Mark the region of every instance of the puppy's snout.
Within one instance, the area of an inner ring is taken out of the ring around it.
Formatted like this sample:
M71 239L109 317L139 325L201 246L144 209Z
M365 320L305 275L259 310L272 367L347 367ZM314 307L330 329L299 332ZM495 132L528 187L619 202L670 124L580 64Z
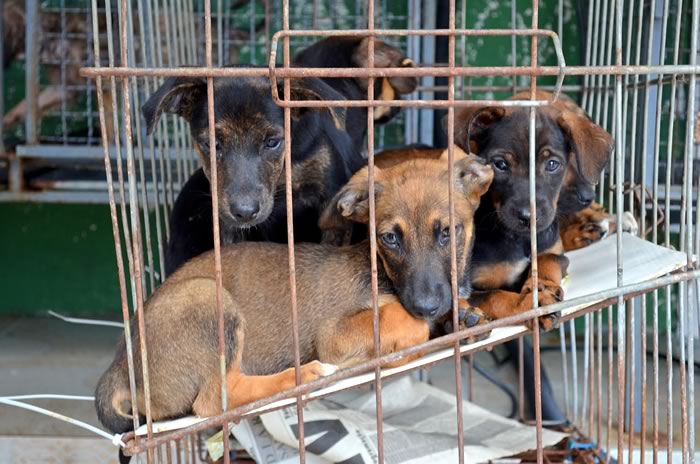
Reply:
M577 193L578 200L581 205L585 207L589 206L593 201L595 197L595 192L592 190L578 190Z
M414 301L414 310L416 314L424 318L431 318L435 317L438 313L440 309L441 303L440 299L437 295L433 294L427 294L425 295L421 295L416 297Z
M260 211L260 203L256 198L245 197L243 198L239 198L231 202L230 209L232 215L240 222L248 222L254 220L258 215Z
M409 288L409 304L407 308L414 316L425 319L431 319L442 315L448 310L451 302L451 296L448 285L442 279L438 278L432 273L428 273L421 275L417 275L413 280L413 284Z
M522 226L526 227L529 226L531 218L531 213L529 208L522 207L524 208L519 208L515 211L515 215Z

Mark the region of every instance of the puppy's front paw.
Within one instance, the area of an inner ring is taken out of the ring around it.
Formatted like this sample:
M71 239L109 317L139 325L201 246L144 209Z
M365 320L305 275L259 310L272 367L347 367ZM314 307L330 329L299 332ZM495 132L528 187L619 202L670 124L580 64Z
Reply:
M576 235L573 240L575 249L583 248L590 245L595 242L599 241L608 234L607 223L601 222L593 222L584 224L578 226Z
M600 204L594 204L589 207L577 213L566 221L562 228L561 235L565 251L570 251L582 248L600 240L610 233L614 231L614 216L607 213Z
M458 322L459 324L458 331L464 330L470 328L490 322L490 318L480 309L476 307L470 306L466 300L460 300L458 311ZM462 340L462 343L468 344L483 340L489 337L490 331L478 335L470 336ZM444 329L445 333L452 333L455 331L453 325L452 314L448 314L447 318L444 323Z
M538 292L538 307L545 306L563 301L564 295L563 289L558 283L544 279L540 279L537 286ZM533 308L532 301L532 296L534 285L533 279L531 277L525 284L521 292L521 310L525 311ZM539 322L540 330L547 331L559 326L559 314L549 314L539 318ZM532 331L534 327L534 320L528 320L526 326Z

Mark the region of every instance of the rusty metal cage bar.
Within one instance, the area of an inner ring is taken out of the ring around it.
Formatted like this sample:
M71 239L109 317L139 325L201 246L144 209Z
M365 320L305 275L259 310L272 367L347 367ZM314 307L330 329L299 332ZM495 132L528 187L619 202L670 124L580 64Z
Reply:
M665 45L661 47L660 64L652 65L649 60L642 66L636 52L635 64L628 64L631 54L628 40L626 58L623 60L623 2L620 0L610 5L610 11L603 5L598 13L602 13L601 32L601 50L604 48L610 51L605 59L602 52L596 57L597 47L591 46L594 51L591 58L597 64L569 67L562 60L560 66L538 66L536 62L536 36L551 37L556 46L559 36L549 31L537 30L537 2L533 2L533 29L501 32L504 35L531 37L534 53L531 56L531 66L481 68L457 67L455 62L455 44L457 36L465 38L483 31L459 30L455 28L456 6L454 1L450 2L450 30L396 31L374 30L374 4L372 0L367 5L368 30L345 31L289 31L288 10L289 2L284 0L286 19L283 25L284 30L274 35L269 68L255 69L255 68L217 69L212 67L211 3L205 2L205 10L210 12L206 15L207 40L207 68L188 68L187 71L177 68L148 68L145 57L142 59L147 67L134 69L133 57L130 58L129 47L134 42L125 20L120 23L120 51L123 66L115 67L110 59L110 68L100 68L98 62L99 49L95 46L96 67L82 71L84 75L95 78L101 127L108 128L105 116L109 110L105 107L101 94L102 79L109 77L114 82L115 77L121 78L129 203L125 198L126 189L122 175L119 176L119 186L121 192L122 228L124 229L130 276L132 278L132 300L140 323L140 331L144 327L142 321L144 291L148 293L142 282L145 277L142 244L141 213L146 221L149 202L144 181L143 146L137 141L137 156L133 153L132 137L139 141L139 123L136 122L137 134L133 137L130 119L132 101L138 102L138 88L136 87L136 77L153 78L188 74L207 78L209 98L211 165L214 166L215 151L213 150L213 77L251 75L283 78L285 84L284 96L274 95L277 103L285 108L285 136L291 136L290 115L291 108L303 106L366 106L369 114L380 104L373 100L373 92L368 92L367 101L343 102L320 102L319 104L290 101L289 78L302 76L338 77L338 76L367 77L372 88L375 78L400 75L433 76L448 77L448 98L444 101L406 100L406 101L381 102L381 106L387 105L407 108L448 108L448 137L453 141L454 133L454 109L461 106L491 104L500 106L528 106L532 108L548 103L543 101L509 102L498 101L455 101L455 80L481 75L531 76L532 90L536 88L536 76L557 76L560 79L554 90L560 90L565 76L583 75L585 80L599 81L599 86L594 89L585 88L584 97L587 104L591 104L589 112L596 115L596 120L607 127L611 126L617 142L614 160L614 170L611 169L608 186L612 186L610 207L613 208L619 225L622 223L625 197L629 196L629 206L632 207L634 202L631 191L629 195L624 195L624 181L626 172L629 174L633 186L636 173L639 173L642 187L646 184L646 149L643 149L641 170L635 170L634 162L628 171L625 166L628 143L634 154L637 114L629 115L625 111L630 100L635 101L639 92L637 85L640 75L644 77L645 106L642 119L644 128L647 127L650 86L658 86L654 150L657 154L653 157L653 173L655 178L652 210L653 218L653 241L659 241L657 217L662 206L659 203L660 191L659 143L661 138L661 100L664 82L660 81L652 83L649 78L654 73L671 76L671 94L675 95L678 75L690 75L686 124L687 125L684 151L684 177L681 191L681 247L688 255L690 266L693 250L697 248L698 227L693 231L693 199L694 194L692 125L694 115L696 75L700 71L696 60L698 10L697 0L692 1L693 34L690 64L678 64L677 52L680 40L680 14L678 11L673 65L664 65ZM626 420L629 433L628 459L632 459L632 438L635 435L632 423L634 417L634 390L625 390L628 368L630 372L630 379L634 379L634 359L635 332L630 332L626 327L628 322L634 327L635 315L631 301L629 304L630 313L626 311L626 299L633 291L654 291L654 305L658 303L655 288L665 285L667 323L671 324L671 284L681 283L675 286L679 288L682 297L680 323L681 323L681 335L686 341L681 342L681 410L684 425L682 430L682 448L685 459L691 458L692 437L695 429L692 419L693 394L694 390L693 340L695 339L689 323L694 295L691 289L697 286L697 270L656 280L653 285L623 286L621 234L617 242L618 290L606 294L617 306L617 437L618 462L624 461L624 432ZM368 70L297 69L289 67L289 39L292 37L325 35L364 35L370 37L370 50L375 37L383 35L428 36L433 31L434 35L447 35L450 44L448 68L433 66L413 70L374 68L371 63ZM601 431L603 381L603 313L596 313L596 317L587 317L584 342L583 401L580 404L576 389L579 381L574 377L572 411L577 422L588 423L588 434L593 432L594 389L597 389L598 444L601 444ZM381 430L381 382L379 367L389 361L417 352L420 347L380 357L369 363L307 385L300 385L298 340L296 340L295 366L298 386L286 393L297 397L297 414L303 428L302 394L314 388L367 369L375 369L375 382L377 384L376 406L378 429ZM269 399L227 412L192 428L163 436L150 436L130 447L133 452L154 449L154 447L206 427L224 425L257 405L269 404ZM491 328L547 314L574 304L574 301L538 309L536 295L533 301L536 308L515 318L500 321ZM668 422L666 423L669 432L668 449L671 451L672 410L671 393L673 388L670 328L667 337L668 394L669 393ZM671 204L671 189L673 180L670 165L672 151L670 144L667 147L667 166L665 166L664 211L669 212ZM112 175L108 173L110 207L114 224L115 245L119 256L121 254L121 243L116 241L119 238L119 218L116 210L116 199L113 193ZM455 350L459 349L459 340L482 330L466 330L421 346L423 347L454 344ZM611 307L607 311L608 321L608 368L613 369L613 312ZM290 283L294 289L294 250L291 214L288 214ZM291 208L291 184L290 149L285 148L287 185L287 208ZM275 66L276 41L280 38L284 41L284 64L281 68ZM376 303L376 280L374 281L375 350L378 356L381 340L378 339L378 308ZM217 302L221 317L220 292L220 251L218 245L215 252L217 263ZM539 442L542 428L541 410L535 415L538 433L538 462L543 462L543 453ZM128 298L126 293L126 279L120 276L120 287L122 290L122 306L126 308L125 321L128 322ZM373 246L373 278L376 279L376 232L372 220L370 228ZM531 110L531 173L534 173L534 109ZM111 160L109 156L109 143L103 131L103 149L105 154L105 169L111 172ZM147 258L151 270L150 289L152 291L156 284L153 275L152 249L147 240ZM670 247L670 214L665 214L664 243ZM459 357L454 360L458 395L462 395ZM608 375L608 421L611 420L611 408L613 375ZM539 332L533 333L536 365L540 363ZM369 166L374 166L374 137L368 137ZM640 233L644 237L645 233L645 195L642 194L640 220L643 221ZM652 439L656 456L658 438L657 416L658 412L655 406L654 413L654 439ZM654 385L653 395L658 399L658 366L653 366ZM120 143L116 105L114 106L115 142ZM572 330L571 345L572 362L575 362L578 353L574 344L576 339ZM531 209L534 211L534 174L530 179ZM215 244L218 244L217 208L214 208L214 226ZM628 397L632 401L628 419L622 406ZM665 3L663 24L666 29L670 1ZM658 335L658 316L654 312L653 331L655 336ZM119 5L122 12L127 12L131 5L122 0ZM368 133L374 135L373 118L368 118ZM300 451L303 461L303 430L299 432ZM181 177L192 170L179 163ZM669 135L672 132L675 111L671 110ZM602 83L614 75L615 87ZM453 247L452 278L455 278L455 250ZM630 77L634 77L635 86L630 90L627 85ZM626 134L628 117L633 127L630 135ZM222 403L225 410L225 385L222 383ZM562 352L566 358L566 340L562 337ZM145 357L145 333L142 336L142 355ZM219 335L223 337L223 320L219 320ZM539 384L539 368L536 368L535 385ZM654 341L655 361L658 359L658 347ZM186 133L180 122L175 122L175 128L180 124L181 135ZM125 213L127 205L130 207L130 222ZM650 15L650 22L654 20L654 3ZM611 64L614 40L615 64ZM370 174L370 189L373 190L373 173ZM597 321L598 338L594 337L595 322ZM610 439L610 422L607 424L608 444ZM92 15L95 30L97 30L96 14ZM665 43L667 33L665 28L661 39ZM448 151L450 159L453 159L451 143ZM454 218L451 216L450 227L454 231ZM118 172L121 165L121 155L117 159ZM630 365L625 357L627 350L632 354L629 356ZM186 147L184 140L180 140L178 147ZM577 365L573 364L572 374L576 375ZM166 196L172 204L173 192ZM158 246L162 248L162 237L158 237ZM150 425L150 417L147 406L147 423ZM536 212L531 215L534 228ZM151 158L151 166L154 170L155 158ZM167 207L163 208L163 216L167 217ZM161 168L163 167L163 150L161 150ZM607 112L612 102L612 115ZM296 303L293 303L293 315L296 311ZM461 427L461 416L458 418L458 427ZM462 463L465 457L461 453L459 457ZM454 193L450 182L450 196ZM272 86L273 94L276 92L276 86ZM595 300L583 298L582 302ZM646 145L646 137L643 137L643 145ZM144 211L138 211L141 203ZM461 398L458 396L458 405L461 405ZM542 407L536 402L536 410ZM631 99L629 98L629 92L634 92ZM155 149L151 145L151 156ZM533 245L537 236L533 234ZM457 292L453 281L453 292ZM642 441L642 455L645 447ZM593 14L597 14L594 4ZM455 175L450 167L450 175ZM163 190L168 182L163 182ZM214 193L212 201L217 201ZM646 327L643 319L641 327ZM684 347L688 347L687 357ZM226 377L222 371L222 381ZM675 98L670 99L674 106ZM382 446L379 444L380 457ZM642 14L638 23L642 23ZM645 300L639 297L643 305ZM222 360L222 369L226 360ZM370 208L373 211L373 200Z

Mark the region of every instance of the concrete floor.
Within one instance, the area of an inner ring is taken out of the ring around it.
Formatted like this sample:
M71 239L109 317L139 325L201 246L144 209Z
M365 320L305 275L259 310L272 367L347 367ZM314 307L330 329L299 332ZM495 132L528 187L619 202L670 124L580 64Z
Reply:
M96 381L111 361L120 329L115 328L69 324L59 320L39 318L35 319L0 319L0 396L49 393L93 396ZM114 447L106 440L75 426L31 412L0 404L0 464L24 462L54 462L58 463L109 462L115 461ZM473 401L499 414L507 414L511 407L507 396L478 374L474 373ZM31 403L98 426L91 401L35 400ZM564 397L561 357L558 351L545 351L541 357L561 405ZM508 364L497 366L489 353L478 353L475 357L477 362L517 391L517 372ZM432 384L454 393L454 362L450 360L433 368L427 375ZM665 363L661 363L660 443L665 446L666 416ZM680 393L677 388L674 394L674 448L680 448ZM611 429L611 446L616 447L616 426ZM674 386L679 386L678 364L674 368ZM543 337L543 345L555 343L551 336ZM695 417L700 417L700 401L695 402ZM579 349L579 371L583 367L582 354ZM605 368L603 381L604 389L607 384L607 368ZM700 437L696 437L695 449L700 449ZM647 403L651 405L651 390L649 386ZM604 427L601 435L605 443L607 435ZM648 406L649 422L651 419L651 406ZM468 382L464 382L466 398ZM583 391L582 383L578 392Z

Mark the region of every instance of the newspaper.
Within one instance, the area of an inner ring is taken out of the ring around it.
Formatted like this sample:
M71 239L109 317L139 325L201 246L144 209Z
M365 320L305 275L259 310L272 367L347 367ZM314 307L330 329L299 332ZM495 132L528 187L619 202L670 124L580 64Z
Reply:
M416 381L409 375L383 385L382 391L384 460L389 464L418 464L456 461L458 455L456 405L454 396L428 384ZM307 462L314 464L340 463L355 464L377 463L377 422L375 412L375 391L367 391L358 395L337 395L308 404L304 409L304 426ZM464 447L465 462L480 463L532 449L536 439L536 428L497 415L467 401L463 401ZM291 407L264 414L257 418L244 421L232 427L232 432L240 444L261 464L283 464L298 462L298 425L296 408ZM543 446L552 446L567 435L543 429Z
M617 236L613 234L587 247L566 253L569 259L568 276L563 285L565 292L565 300L569 300L601 291L617 288ZM687 255L683 252L673 250L659 246L624 232L622 236L622 285L628 285L643 282L682 268L687 262Z

